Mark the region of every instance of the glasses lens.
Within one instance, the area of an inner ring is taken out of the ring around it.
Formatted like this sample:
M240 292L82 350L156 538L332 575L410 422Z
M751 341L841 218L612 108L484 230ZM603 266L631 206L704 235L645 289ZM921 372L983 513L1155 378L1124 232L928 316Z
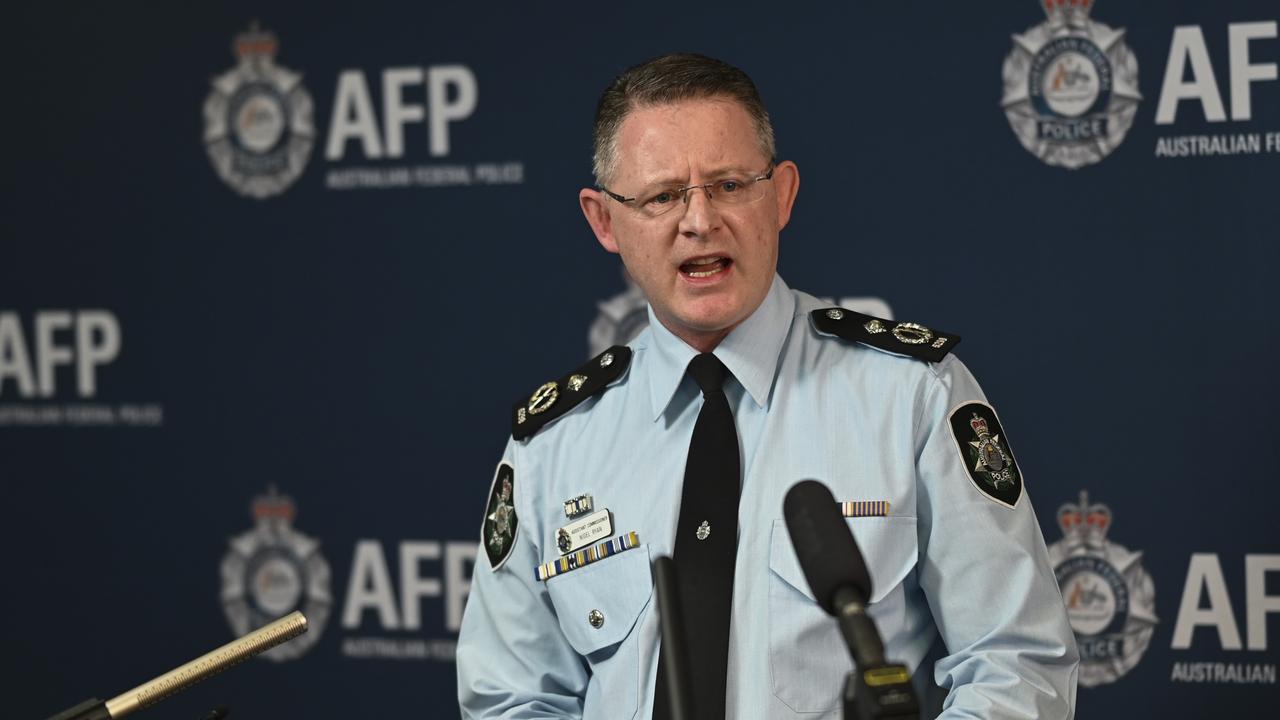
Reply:
M642 214L649 217L656 217L664 214L682 204L684 192L679 188L674 187L657 190L636 200L636 208Z
M713 201L725 204L743 204L753 202L763 198L765 189L762 183L753 179L748 180L729 178L717 182L712 189Z
M723 205L739 205L759 201L765 196L767 189L763 182L771 178L768 174L750 179L730 178L723 179L711 184L688 187L673 187L656 190L636 200L635 208L641 215L652 218L666 214L675 208L687 204L689 192L708 193L712 202Z

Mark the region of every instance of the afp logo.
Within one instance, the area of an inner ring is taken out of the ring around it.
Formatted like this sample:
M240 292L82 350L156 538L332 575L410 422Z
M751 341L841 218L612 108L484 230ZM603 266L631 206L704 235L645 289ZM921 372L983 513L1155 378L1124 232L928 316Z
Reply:
M45 310L34 313L32 336L25 335L18 312L0 311L0 398L4 398L7 384L23 399L53 398L57 392L57 370L59 366L74 366L75 390L79 398L91 398L97 393L99 368L116 360L121 350L122 338L120 322L112 312L103 309Z
M1048 20L1013 37L1014 47L1004 62L1002 107L1014 132L1024 147L1047 164L1075 169L1098 162L1121 144L1132 124L1141 96L1138 90L1138 66L1136 58L1124 42L1125 30L1115 29L1089 18L1093 0L1040 0Z
M301 610L308 620L309 632L288 643L276 646L263 655L268 659L276 661L291 660L304 654L319 640L330 613L332 602L330 568L319 550L319 542L295 529L296 506L290 497L281 495L272 486L266 495L256 498L252 506L254 528L230 539L228 551L221 564L223 608L233 631L238 635L243 635L295 610Z
M281 193L296 181L307 165L314 141L312 100L301 81L301 75L275 63L278 43L275 35L259 30L255 24L249 31L236 36L232 49L239 61L236 67L213 79L211 91L204 104L205 131L204 140L209 158L220 178L240 194L257 199L264 199Z
M1066 503L1058 511L1058 521L1064 537L1049 547L1048 551L1081 655L1079 683L1083 687L1091 687L1114 682L1136 666L1149 646L1157 619L1154 610L1154 583L1141 564L1142 553L1107 540L1113 516L1106 505L1090 503L1087 491L1081 491L1079 504Z

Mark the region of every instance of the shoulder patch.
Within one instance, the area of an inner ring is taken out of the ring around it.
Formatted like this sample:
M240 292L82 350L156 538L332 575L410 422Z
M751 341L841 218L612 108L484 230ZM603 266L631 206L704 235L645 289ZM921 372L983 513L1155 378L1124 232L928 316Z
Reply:
M508 462L501 462L497 468L486 505L485 517L483 522L481 543L485 550L491 570L497 570L504 564L513 549L518 526L518 520L514 505L514 469Z
M536 434L543 426L565 414L584 400L593 395L621 376L627 367L631 357L631 349L625 346L613 346L568 375L539 386L527 400L516 403L513 409L512 434L514 439L522 440Z
M965 467L972 482L979 491L998 503L1013 509L1021 497L1023 484L1021 475L1007 438L993 409L988 405L978 402L970 402L957 407L950 413L949 424L960 455L961 462Z
M811 311L810 316L814 327L821 333L868 345L891 353L904 355L931 362L940 362L960 341L960 337L954 334L935 330L916 323L887 320L866 315L843 308L827 308Z

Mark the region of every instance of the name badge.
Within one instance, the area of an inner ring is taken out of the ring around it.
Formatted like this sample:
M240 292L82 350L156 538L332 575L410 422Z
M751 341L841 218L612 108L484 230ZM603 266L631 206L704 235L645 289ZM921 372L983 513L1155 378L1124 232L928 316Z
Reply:
M609 509L605 508L585 516L558 529L556 535L556 544L562 554L568 554L613 535L611 516Z

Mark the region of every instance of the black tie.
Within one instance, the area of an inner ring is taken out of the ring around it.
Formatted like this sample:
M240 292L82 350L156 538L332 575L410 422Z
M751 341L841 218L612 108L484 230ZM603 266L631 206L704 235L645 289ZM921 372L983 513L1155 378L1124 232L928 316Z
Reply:
M680 610L686 635L690 687L695 718L725 718L727 666L736 552L741 471L738 439L730 406L722 388L729 371L712 353L701 353L691 361L688 370L703 393L704 402L694 428L688 454L673 557L679 589ZM654 706L656 718L669 718L664 653L660 651Z

